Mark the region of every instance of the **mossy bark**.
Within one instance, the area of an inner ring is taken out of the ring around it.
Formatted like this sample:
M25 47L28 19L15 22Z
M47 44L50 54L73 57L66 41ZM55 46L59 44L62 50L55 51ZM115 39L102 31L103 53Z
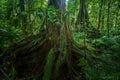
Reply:
M70 31L70 30L67 18L65 19L62 15L64 14L59 11L55 11L55 14L57 14L57 16L52 13L48 15L50 15L59 20L61 20L61 24L58 24L60 25L54 23L49 20L49 16L46 17L46 23L43 25L46 25L46 28L43 27L41 28L41 32L37 35L33 36L34 38L29 41L28 41L25 39L26 42L20 45L17 46L20 46L12 50L12 54L11 57L14 58L12 62L14 64L16 71L16 76L20 78L27 77L32 75L36 75L38 77L35 79L40 80L72 80L76 78L77 77L82 80L85 80L84 78L82 79L83 75L80 75L81 68L77 66L77 63L80 57L85 55L80 53L80 45L76 44L71 35L73 34ZM37 39L39 41L35 44L33 44L33 41ZM49 13L48 11L47 13ZM14 56L16 57L13 57Z

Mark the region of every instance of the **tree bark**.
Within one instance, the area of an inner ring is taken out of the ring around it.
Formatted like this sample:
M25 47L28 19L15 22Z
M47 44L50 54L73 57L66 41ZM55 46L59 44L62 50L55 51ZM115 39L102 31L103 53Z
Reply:
M99 12L98 21L98 25L97 29L99 30L101 25L101 21L102 11L103 4L103 0L101 0L99 6Z
M84 56L80 52L81 47L72 39L70 30L68 20L65 19L68 17L64 18L63 19L63 15L66 9L65 0L49 0L49 2L47 14L46 18L47 18L44 25L46 25L46 28L42 26L43 28L43 32L41 29L41 32L37 35L35 35L30 41L24 40L27 41L27 42L17 46L18 47L13 48L13 53L15 53L11 55L12 59L14 57L13 63L15 67L17 73L15 74L21 78L25 76L23 75L27 74L27 76L29 76L33 74L36 75L36 74L40 77L37 79L46 80L64 80L62 79L69 80L74 80L76 75L77 76L82 80L82 75L78 75L81 70L82 69L77 66L77 62L79 61L80 56ZM35 44L33 44L34 39L39 41ZM56 24L57 21L61 21L61 24ZM58 4L58 2L62 4L60 5ZM51 11L51 7L49 6L53 6ZM57 9L53 9L54 6ZM84 80L85 80L85 78L83 79ZM56 5L57 3L57 7ZM64 8L62 7L64 6ZM52 19L54 20L51 20Z
M22 20L21 21L22 25L21 26L23 31L26 36L27 33L27 29L26 31L27 27L27 24L26 26L27 21L27 17L25 13L25 0L19 0L20 4L20 12L21 10Z

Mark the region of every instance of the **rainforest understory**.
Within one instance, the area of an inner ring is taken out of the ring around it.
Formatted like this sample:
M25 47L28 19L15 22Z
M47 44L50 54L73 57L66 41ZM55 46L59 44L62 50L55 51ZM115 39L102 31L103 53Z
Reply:
M95 0L97 1L91 0L1 0L0 3L1 4L0 11L0 80L119 80L120 78L120 20L120 0L108 0L110 1L102 0Z

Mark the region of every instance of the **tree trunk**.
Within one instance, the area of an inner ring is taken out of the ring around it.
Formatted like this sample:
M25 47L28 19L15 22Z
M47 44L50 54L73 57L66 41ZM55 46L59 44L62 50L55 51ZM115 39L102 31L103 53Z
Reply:
M78 15L76 23L76 25L83 24L83 22L87 22L89 20L88 15L87 6L86 8L85 0L80 0L80 6Z
M93 27L89 20L89 18L87 8L85 2L87 1L83 0L80 0L80 6L78 15L77 20L75 26L76 24L76 28L74 29L78 29L75 31L80 32L84 32L85 34L85 38L86 36L93 39L95 38L99 38L100 36L100 31Z
M110 34L109 36L110 26L110 10L111 0L109 0L108 3L108 7L107 14L108 12L107 23L107 33L109 39Z
M101 21L102 11L103 4L103 0L101 0L99 6L99 12L98 21L98 25L97 29L99 30L101 25Z
M24 33L27 34L26 27L27 29L27 24L26 26L27 21L27 17L25 13L25 0L19 0L20 4L20 9L22 17L21 22L22 25L21 26Z
M77 66L77 62L78 62L80 57L85 55L83 54L81 54L80 51L81 47L72 39L70 30L67 18L66 19L63 15L66 9L65 0L49 0L48 9L45 24L43 25L46 25L46 28L42 26L41 31L39 34L34 36L28 41L25 39L27 42L19 45L16 45L16 48L13 48L11 56L13 59L13 61L12 61L15 67L16 71L16 76L20 78L27 76L35 75L39 75L37 77L38 80L73 80L77 77L82 80L85 80L84 76L79 74L81 72L81 68ZM37 40L37 43L33 44L34 39L35 40ZM60 22L60 24L56 24L59 22ZM54 6L52 7L49 6ZM55 7L55 9L53 8L54 7Z

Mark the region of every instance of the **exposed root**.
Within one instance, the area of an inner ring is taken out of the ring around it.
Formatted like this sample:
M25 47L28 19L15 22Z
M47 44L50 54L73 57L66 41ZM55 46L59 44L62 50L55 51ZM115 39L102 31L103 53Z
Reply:
M16 72L15 77L16 75L16 78L20 79L31 76L32 75L36 75L38 80L42 80L42 79L44 75L45 68L48 54L51 49L51 45L50 47L51 42L52 41L47 38L43 38L39 36L40 38L38 43L34 44L33 45L32 40L20 45L16 45L16 47L13 46L13 49L11 51L11 55L10 59L15 68ZM50 79L53 80L73 80L77 78L80 78L81 80L85 80L84 75L81 69L83 68L77 66L79 58L85 56L83 55L85 54L81 53L81 49L83 49L83 47L79 46L77 43L72 40L70 44L72 45L68 48L72 50L65 52L70 55L66 57L63 53L62 55L61 52L64 53L64 51L60 51L58 48L58 50L54 50L54 57L55 57L54 61L52 65L52 72L51 76L54 77ZM62 59L62 58L64 59L60 62L58 61ZM58 70L57 68L58 66ZM58 72L56 72L57 70ZM58 73L58 76L57 74ZM56 78L55 76L56 75Z

